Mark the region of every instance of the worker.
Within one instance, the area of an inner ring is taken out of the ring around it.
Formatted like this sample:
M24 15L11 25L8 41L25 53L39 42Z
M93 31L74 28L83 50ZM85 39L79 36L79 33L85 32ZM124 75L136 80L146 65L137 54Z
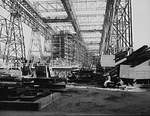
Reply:
M137 80L135 78L133 81L133 86L137 86Z
M116 84L116 86L117 88L124 85L123 81L120 79L119 80Z
M108 84L111 83L111 78L109 74L108 73L107 79L104 83L104 87L108 87Z
M52 68L48 68L50 69L50 73L51 77L54 77L55 75L55 73Z
M122 80L121 78L119 84L122 86L124 83Z

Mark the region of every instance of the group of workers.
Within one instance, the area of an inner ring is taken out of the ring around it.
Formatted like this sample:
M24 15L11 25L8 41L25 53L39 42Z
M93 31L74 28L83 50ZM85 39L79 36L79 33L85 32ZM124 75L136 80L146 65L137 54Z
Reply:
M117 78L116 76L117 80L116 82L112 81L111 77L108 73L106 76L108 76L105 78L107 78L105 82L104 83L104 87L118 87L123 85L124 84L122 80L118 77Z

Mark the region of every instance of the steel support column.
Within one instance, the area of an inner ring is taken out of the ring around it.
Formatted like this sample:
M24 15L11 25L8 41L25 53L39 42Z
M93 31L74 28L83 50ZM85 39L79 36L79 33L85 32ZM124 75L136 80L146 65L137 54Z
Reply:
M4 62L9 63L9 62L14 64L15 67L18 67L20 62L22 62L26 55L25 54L25 46L23 32L22 24L20 14L19 16L18 12L12 11L11 13L10 20L9 24L6 25L8 30L8 32L5 30L8 35L7 34L7 39L5 44L4 57ZM12 6L12 7L16 7L14 6L16 5Z
M132 29L132 17L131 0L107 0L106 10L105 15L104 23L102 36L100 44L100 56L103 54L115 54L122 51L127 50L128 50L132 51L133 47Z

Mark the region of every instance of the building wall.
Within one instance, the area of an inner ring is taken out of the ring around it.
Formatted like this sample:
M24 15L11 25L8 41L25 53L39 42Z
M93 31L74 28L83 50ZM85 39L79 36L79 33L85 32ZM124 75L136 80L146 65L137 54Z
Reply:
M150 60L147 61L135 67L131 67L128 65L121 65L120 68L120 77L123 78L138 79L150 79Z

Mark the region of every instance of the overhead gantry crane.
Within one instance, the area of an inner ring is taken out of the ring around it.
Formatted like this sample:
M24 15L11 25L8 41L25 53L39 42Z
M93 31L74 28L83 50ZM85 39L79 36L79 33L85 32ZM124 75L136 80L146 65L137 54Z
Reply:
M84 30L86 32L93 32L97 31L103 34L100 40L99 54L100 58L102 54L114 54L119 52L123 50L123 48L128 49L133 49L132 30L132 17L131 0L108 0L106 1L107 5L106 4L105 18L103 24L103 29L97 30ZM80 30L76 17L72 8L72 3L68 0L60 0L60 1L65 9L61 9L61 10L65 10L68 16L66 18L62 19L55 19L47 18L43 17L37 12L36 7L33 7L33 4L26 0L1 0L0 2L0 6L5 9L11 14L12 12L16 12L18 14L20 21L25 23L26 24L34 30L38 31L43 35L45 39L51 39L52 35L56 33L55 32L53 28L49 25L49 23L62 22L71 22L78 37L82 42L82 37L80 33L82 30ZM18 55L17 50L13 50L13 52L9 54L11 59L11 56L16 56L17 59ZM37 1L35 5L38 3L41 4L41 2L44 3L49 1ZM15 42L12 42L11 45L18 46L19 43L15 45ZM99 44L96 42L91 42L87 44ZM23 49L23 52L19 52L21 53L25 53ZM16 38L15 36L14 39Z
M101 38L99 51L100 57L100 59L102 55L108 55L112 54L115 55L115 54L120 52L126 50L130 51L130 54L133 50L133 46L132 23L132 13L131 0L107 0L106 10L105 13L105 17L103 27L102 37Z
M46 40L51 39L53 34L55 34L55 31L51 28L47 22L49 22L49 19L43 19L43 17L37 12L36 7L34 9L33 5L35 4L31 4L29 1L25 0L1 0L0 2L0 6L5 9L11 14L13 13L11 12L16 12L18 14L20 23L20 25L22 21L23 22L28 25L28 26L32 28L33 31L40 32L40 33ZM66 0L68 1L62 1L63 7L64 5L65 11L66 11L71 22L78 37L78 40L82 41L79 28L72 10L70 1ZM8 44L15 46L11 52L9 49L4 51L8 51L9 52L5 53L6 58L3 59L7 59L6 61L10 60L13 58L11 57L16 57L16 60L19 60L18 49L15 47L18 47L20 43L16 44L15 42L13 44L12 42ZM23 49L19 54L25 53L25 49ZM14 36L14 41L15 41L17 41L16 36L15 34ZM23 34L22 37L23 39L20 41L24 41L23 38L24 40ZM22 57L25 57L25 55L22 55ZM11 33L8 33L8 37L10 34ZM6 39L6 43L8 43L8 42ZM13 25L15 24L13 23L12 23ZM10 22L12 22L11 20ZM10 40L8 41L10 42ZM29 54L31 54L30 52ZM12 7L13 6L15 7Z

